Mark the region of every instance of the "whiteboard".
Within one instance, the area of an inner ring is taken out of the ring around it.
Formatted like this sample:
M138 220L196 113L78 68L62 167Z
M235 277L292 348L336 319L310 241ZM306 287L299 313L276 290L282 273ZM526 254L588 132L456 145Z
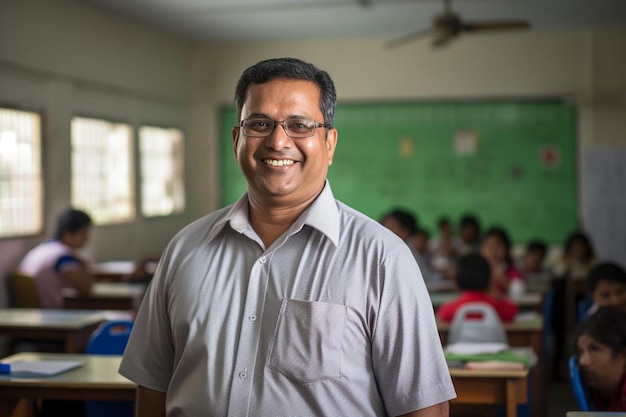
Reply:
M582 177L582 207L584 228L590 236L601 260L612 260L626 267L626 149L607 149L588 150L583 156Z

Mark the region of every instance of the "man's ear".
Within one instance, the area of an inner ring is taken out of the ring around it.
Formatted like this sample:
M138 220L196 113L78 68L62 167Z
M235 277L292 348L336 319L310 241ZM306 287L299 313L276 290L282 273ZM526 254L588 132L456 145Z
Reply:
M330 128L327 133L326 138L326 143L328 159L328 166L332 165L334 153L336 148L338 135L337 129L333 128Z
M236 126L232 128L231 132L233 144L233 148L234 156L235 160L238 161L238 155L237 151L240 135L239 137L240 130L238 126Z

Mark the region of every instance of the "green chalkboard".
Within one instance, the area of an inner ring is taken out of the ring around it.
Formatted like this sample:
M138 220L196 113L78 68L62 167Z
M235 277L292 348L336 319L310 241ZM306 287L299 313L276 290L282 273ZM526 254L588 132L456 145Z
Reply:
M569 233L578 226L577 194L576 109L570 102L547 101L479 101L376 103L339 103L334 123L340 133L334 162L328 174L336 198L376 219L393 207L399 206L415 211L421 225L434 231L437 218L446 215L454 221L467 211L477 214L485 228L496 223L508 229L514 241L520 244L538 236L552 243L561 243ZM220 119L223 142L222 174L223 204L233 203L246 188L246 182L233 159L230 129L237 122L233 107L221 109Z

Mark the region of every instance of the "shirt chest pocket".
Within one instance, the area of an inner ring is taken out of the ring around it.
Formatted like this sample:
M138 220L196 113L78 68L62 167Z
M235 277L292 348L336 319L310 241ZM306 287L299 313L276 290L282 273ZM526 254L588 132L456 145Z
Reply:
M340 378L342 357L341 346L346 317L346 309L344 305L288 299L283 299L269 359L269 367L290 379L302 383L312 383L320 380L336 378Z

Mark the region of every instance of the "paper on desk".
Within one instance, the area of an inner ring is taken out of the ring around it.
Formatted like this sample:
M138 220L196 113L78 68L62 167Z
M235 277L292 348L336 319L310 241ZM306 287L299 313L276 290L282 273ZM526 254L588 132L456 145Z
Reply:
M446 346L445 351L447 353L460 354L464 355L483 354L492 354L501 352L506 350L509 348L507 344L503 343L465 343L461 342L452 344Z
M13 377L20 376L18 377L37 376L52 376L74 369L83 365L83 362L79 361L18 361L10 362L10 375Z

